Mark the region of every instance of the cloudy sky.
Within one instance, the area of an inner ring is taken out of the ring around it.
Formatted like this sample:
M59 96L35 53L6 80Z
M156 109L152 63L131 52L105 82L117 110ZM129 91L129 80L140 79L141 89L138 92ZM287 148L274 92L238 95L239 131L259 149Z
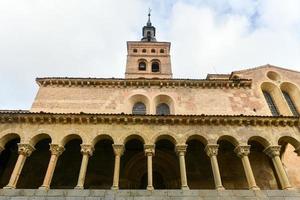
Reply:
M0 0L0 109L29 109L36 93L38 88L35 82L36 77L60 76L65 77L124 77L126 57L126 40L140 40L142 26L146 23L148 7L152 7L152 23L157 27L157 40L172 42L172 63L174 77L185 78L205 78L207 73L230 73L231 71L263 65L267 63L300 71L300 0L294 0L130 0L33 0L29 1L19 0Z

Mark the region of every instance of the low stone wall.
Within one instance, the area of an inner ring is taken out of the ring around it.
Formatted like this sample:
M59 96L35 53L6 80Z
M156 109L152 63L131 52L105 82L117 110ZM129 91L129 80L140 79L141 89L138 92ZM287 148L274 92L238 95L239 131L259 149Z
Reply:
M121 190L117 191L107 190L58 190L52 189L48 191L27 189L0 189L0 200L217 200L255 200L300 200L300 190L285 191L281 190L265 190L261 191L241 190L227 190L223 191L209 190L156 190L152 191L140 190Z

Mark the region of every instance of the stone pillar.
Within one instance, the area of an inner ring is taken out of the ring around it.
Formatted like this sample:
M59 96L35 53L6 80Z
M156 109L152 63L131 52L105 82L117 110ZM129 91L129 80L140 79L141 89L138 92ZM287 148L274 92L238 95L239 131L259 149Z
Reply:
M65 150L64 147L56 144L50 144L50 148L51 156L46 173L44 179L43 183L41 187L39 187L39 189L43 189L47 190L50 189L50 186L54 172L56 165L57 161L59 157L63 152Z
M147 157L147 166L148 174L147 172L148 177L148 181L147 190L151 190L155 189L153 187L153 177L152 160L153 155L154 157L155 151L155 145L144 145L145 154Z
M83 156L82 157L81 167L80 170L77 184L75 188L76 189L84 189L84 185L86 174L88 163L89 157L92 156L94 149L93 145L81 144L81 152Z
M248 184L248 188L251 190L259 190L259 188L256 184L256 182L253 173L248 156L250 152L250 145L245 145L243 146L237 146L234 151L237 155L237 156L241 158L244 169L244 170Z
M287 189L292 189L291 184L290 186L289 180L285 171L283 165L279 156L280 156L280 151L281 147L280 145L278 146L270 146L265 149L264 152L265 153L271 158L275 168L277 174L279 178L282 189L289 190Z
M23 167L25 163L27 156L28 158L35 149L34 147L29 144L20 144L19 142L18 147L18 153L19 155L13 171L8 184L6 187L3 187L7 189L12 189L16 188L17 183Z
M122 144L112 144L115 156L114 174L113 181L113 185L111 189L117 190L118 188L119 190L119 181L120 165L120 157L123 155L124 151L124 145Z
M186 190L190 189L189 188L187 182L186 168L185 161L185 156L187 145L183 144L185 145L176 145L176 151L179 157L180 170L181 180L181 189Z
M210 157L211 165L213 173L215 185L215 188L218 190L224 190L224 188L222 184L219 168L217 160L218 149L219 145L217 144L207 144L205 148L205 150L208 156Z

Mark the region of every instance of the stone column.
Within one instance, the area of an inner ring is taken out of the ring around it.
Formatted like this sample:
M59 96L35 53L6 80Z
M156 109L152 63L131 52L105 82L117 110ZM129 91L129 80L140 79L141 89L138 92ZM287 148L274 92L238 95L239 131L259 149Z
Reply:
M289 180L285 171L283 165L279 156L280 156L280 151L281 147L280 145L278 146L270 146L265 149L264 152L265 153L271 158L275 168L277 174L279 178L282 189L289 190L287 189L292 189L291 184L290 186Z
M119 181L120 165L120 157L123 155L124 151L124 145L122 144L112 144L115 156L114 174L113 181L113 185L111 189L117 190L118 188L119 190Z
M224 188L222 184L219 168L217 160L218 149L219 145L217 144L207 144L205 148L205 150L208 156L210 157L211 165L213 173L215 185L215 188L218 190L224 190Z
M185 145L176 145L176 151L179 157L180 170L181 180L181 189L186 190L190 189L189 188L187 182L186 168L185 161L185 156L187 145L183 144Z
M23 167L25 163L27 156L28 158L35 149L34 147L29 144L20 144L19 142L18 147L18 153L19 155L13 171L8 184L6 187L3 187L7 189L12 189L16 188L17 183Z
M249 189L252 190L259 190L259 188L256 184L256 182L253 173L248 156L250 152L250 145L246 145L242 146L237 146L234 150L237 155L237 156L241 158L245 173L248 184Z
M77 184L75 188L76 189L84 189L84 185L86 174L88 163L89 157L92 156L94 149L93 145L81 144L81 152L83 156L82 157L81 167L80 170Z
M44 179L43 183L41 187L39 187L39 189L43 189L47 190L50 189L50 186L55 169L57 161L59 157L63 152L65 150L64 147L57 144L50 144L50 148L51 156L46 173Z
M147 166L148 174L147 172L148 177L148 181L147 190L151 190L155 189L153 187L153 177L152 160L153 155L154 157L155 151L155 145L144 145L145 154L147 157Z

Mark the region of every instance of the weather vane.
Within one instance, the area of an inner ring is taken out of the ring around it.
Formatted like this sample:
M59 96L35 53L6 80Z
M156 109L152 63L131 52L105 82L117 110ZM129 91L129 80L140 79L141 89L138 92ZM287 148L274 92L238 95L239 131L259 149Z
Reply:
M151 16L151 13L152 9L150 7L148 10L148 16Z

